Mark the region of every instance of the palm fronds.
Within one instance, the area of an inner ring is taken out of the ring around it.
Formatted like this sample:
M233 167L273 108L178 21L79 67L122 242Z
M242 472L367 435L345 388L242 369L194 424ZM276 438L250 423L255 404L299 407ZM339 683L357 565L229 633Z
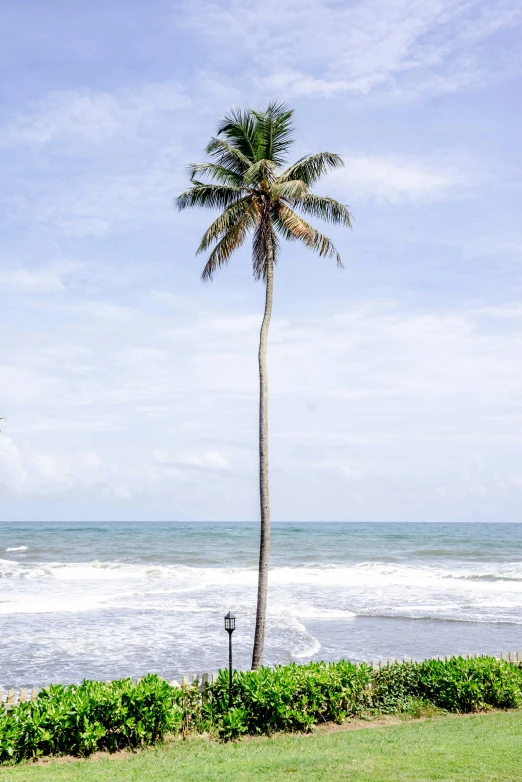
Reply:
M190 207L225 208L241 198L244 194L241 188L222 185L210 184L204 183L193 179L193 187L179 195L177 199L177 205L180 211Z
M252 162L252 158L244 154L242 150L238 147L221 138L213 137L210 141L206 148L206 152L213 160L217 164L226 168L235 173L242 175L250 166Z
M293 206L306 214L314 217L318 217L326 222L345 226L350 228L352 227L351 216L347 207L334 199L312 194L307 194L301 197L296 197Z
M258 223L255 206L255 204L251 204L228 229L217 243L211 253L203 270L202 275L202 280L212 280L214 274L217 269L228 262L231 256L243 243L248 233L257 227Z
M279 231L287 240L299 240L306 246L318 253L321 256L331 257L335 259L339 267L343 268L343 264L339 253L329 238L310 225L291 209L284 204L280 204L277 211L276 224Z
M224 184L234 187L241 187L243 183L242 175L224 166L214 163L207 162L199 164L191 164L188 168L191 181L205 179L212 180L216 183Z
M344 163L339 155L327 152L321 152L306 156L300 159L286 170L281 176L281 180L285 181L293 179L300 179L308 186L312 186L329 171L337 168L344 167Z
M196 254L200 254L209 248L214 242L218 242L224 235L228 233L231 229L248 209L250 205L254 205L255 212L255 203L250 195L229 206L221 213L211 225L204 234L197 250Z
M246 185L253 186L257 186L264 182L272 184L277 177L277 166L274 161L266 158L263 158L253 164L244 172L244 181Z
M243 110L239 108L235 108L227 115L223 119L219 125L218 130L218 137L225 139L230 145L251 162L258 160L259 140L259 126L254 113L250 110Z
M294 127L292 121L293 111L283 103L271 102L265 112L252 112L257 121L258 135L258 156L267 159L271 159L277 166L281 166L285 161L290 147L294 141Z

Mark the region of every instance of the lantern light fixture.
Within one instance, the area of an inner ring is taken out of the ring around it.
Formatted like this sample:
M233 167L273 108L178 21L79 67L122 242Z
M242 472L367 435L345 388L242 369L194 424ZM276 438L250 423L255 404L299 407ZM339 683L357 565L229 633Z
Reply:
M235 616L229 611L224 618L225 630L227 631L229 638L229 708L232 708L232 685L233 677L232 654L232 634L235 629Z

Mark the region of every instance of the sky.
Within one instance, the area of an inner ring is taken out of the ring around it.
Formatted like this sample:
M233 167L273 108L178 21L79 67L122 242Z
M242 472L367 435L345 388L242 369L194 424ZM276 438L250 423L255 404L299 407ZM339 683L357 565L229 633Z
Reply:
M248 245L208 284L199 281L204 258L194 254L213 213L175 211L174 198L187 184L187 164L204 160L204 148L224 113L236 105L263 109L273 98L295 108L296 140L290 157L326 150L342 155L346 166L318 183L316 190L349 205L355 227L327 231L341 252L345 269L294 244L285 246L275 276L274 312L269 341L271 503L274 520L405 521L522 521L522 261L521 42L522 8L517 0L259 0L193 0L189 2L0 0L0 222L0 323L0 520L254 520L258 518L257 435L257 344L265 290L253 279Z

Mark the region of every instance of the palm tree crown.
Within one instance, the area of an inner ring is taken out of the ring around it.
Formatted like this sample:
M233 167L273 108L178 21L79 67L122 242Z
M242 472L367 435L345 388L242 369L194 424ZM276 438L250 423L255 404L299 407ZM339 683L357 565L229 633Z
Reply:
M177 205L180 210L190 207L206 207L224 210L203 235L197 253L203 253L212 248L202 273L203 280L211 280L217 268L227 263L233 252L241 246L249 233L253 233L252 251L253 271L256 279L266 279L269 255L277 263L280 238L300 242L323 256L333 257L342 268L340 256L330 239L308 223L301 215L317 217L331 223L351 227L351 218L348 208L334 199L313 194L310 188L328 171L345 165L337 154L325 152L308 155L283 170L289 148L294 141L292 118L293 111L282 104L272 102L264 112L236 109L226 115L206 149L210 162L190 165L191 187L177 197Z

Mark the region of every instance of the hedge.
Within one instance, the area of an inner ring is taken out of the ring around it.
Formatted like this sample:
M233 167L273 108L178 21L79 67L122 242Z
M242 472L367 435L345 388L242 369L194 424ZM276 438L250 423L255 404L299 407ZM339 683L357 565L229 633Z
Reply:
M203 699L196 684L178 689L153 674L146 676L137 685L128 679L108 683L88 681L72 686L52 685L41 693L37 701L16 705L10 714L0 709L0 762L6 763L48 755L86 756L98 750L132 749L162 741L166 735L209 732L228 740L244 734L269 734L279 731L307 731L317 724L330 721L341 722L349 716L419 711L419 706L431 706L450 712L469 712L497 708L518 708L522 706L522 669L508 662L486 657L466 659L455 657L448 661L429 660L419 663L399 663L377 670L364 663L357 665L349 662L294 664L245 672L235 672L233 679L233 707L228 706L228 672L221 671L217 681L209 685Z

